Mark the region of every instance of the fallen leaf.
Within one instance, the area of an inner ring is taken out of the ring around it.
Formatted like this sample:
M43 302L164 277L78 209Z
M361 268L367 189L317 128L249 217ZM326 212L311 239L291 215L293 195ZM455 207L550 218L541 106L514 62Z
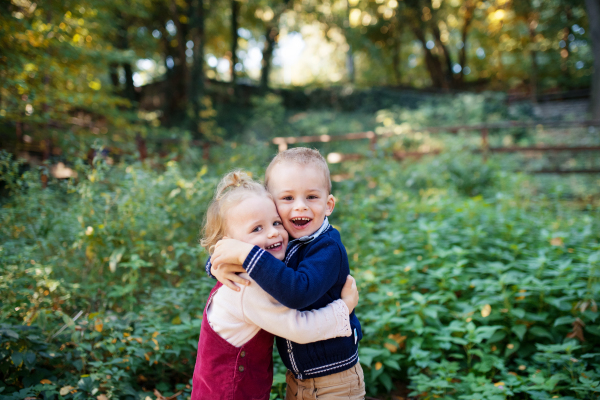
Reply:
M59 392L60 395L63 396L67 395L71 390L76 389L72 386L65 386L61 388Z
M585 324L580 318L576 318L574 322L572 323L573 327L572 331L565 336L568 338L577 338L579 341L584 342L586 341L584 336L583 333L583 328Z
M52 382L51 381L47 379L44 379L39 382L42 384L52 384Z
M98 318L95 321L94 327L97 332L102 332L103 328L103 324L102 320Z
M492 309L490 305L489 304L485 304L481 311L481 313L482 317L486 318L487 317L491 314Z
M391 352L393 353L397 352L397 346L387 342L382 345Z
M375 365L375 369L378 370L380 370L382 368L383 364L381 362L377 362Z

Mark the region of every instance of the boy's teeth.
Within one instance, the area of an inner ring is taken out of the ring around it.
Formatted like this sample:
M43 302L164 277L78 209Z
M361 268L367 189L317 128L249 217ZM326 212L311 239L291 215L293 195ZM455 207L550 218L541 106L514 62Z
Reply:
M272 248L279 247L281 244L281 242L277 243L276 243L272 245L266 247L267 251L269 249L274 249Z

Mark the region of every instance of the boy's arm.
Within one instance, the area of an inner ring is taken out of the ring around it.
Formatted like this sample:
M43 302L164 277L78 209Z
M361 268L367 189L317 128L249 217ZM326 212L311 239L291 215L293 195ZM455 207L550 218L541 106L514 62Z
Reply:
M333 240L322 240L311 247L304 257L297 270L287 267L285 263L278 260L267 252L255 246L246 258L243 265L247 272L263 289L286 307L297 309L301 309L310 305L323 296L338 280L342 264L342 255L338 246ZM294 251L293 247L290 251Z
M210 257L209 258L205 266L205 269L209 278L215 279L222 283L225 286L235 291L239 291L240 290L236 283L247 286L251 283L248 280L244 279L237 274L245 271L242 265L230 264L221 265L221 267L219 270L215 270Z

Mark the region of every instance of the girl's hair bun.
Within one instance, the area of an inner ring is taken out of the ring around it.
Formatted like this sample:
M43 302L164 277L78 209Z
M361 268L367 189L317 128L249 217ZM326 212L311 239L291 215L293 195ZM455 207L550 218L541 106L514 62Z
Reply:
M226 215L228 210L252 194L271 197L263 185L253 180L250 174L241 170L234 170L223 177L217 186L213 199L207 210L202 231L202 237L200 244L204 247L212 254L215 244L225 236L226 224Z
M223 198L228 193L236 188L242 187L248 189L253 185L258 184L252 178L249 174L242 170L234 170L223 177L217 187L214 200L219 200Z

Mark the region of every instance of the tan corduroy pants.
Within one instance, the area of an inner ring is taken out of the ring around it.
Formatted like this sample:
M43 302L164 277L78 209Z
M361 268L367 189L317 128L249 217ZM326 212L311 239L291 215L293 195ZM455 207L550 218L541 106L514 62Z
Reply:
M310 379L296 379L290 371L287 371L286 378L287 387L285 400L363 400L366 394L363 371L360 363L358 363L350 369L334 374Z

